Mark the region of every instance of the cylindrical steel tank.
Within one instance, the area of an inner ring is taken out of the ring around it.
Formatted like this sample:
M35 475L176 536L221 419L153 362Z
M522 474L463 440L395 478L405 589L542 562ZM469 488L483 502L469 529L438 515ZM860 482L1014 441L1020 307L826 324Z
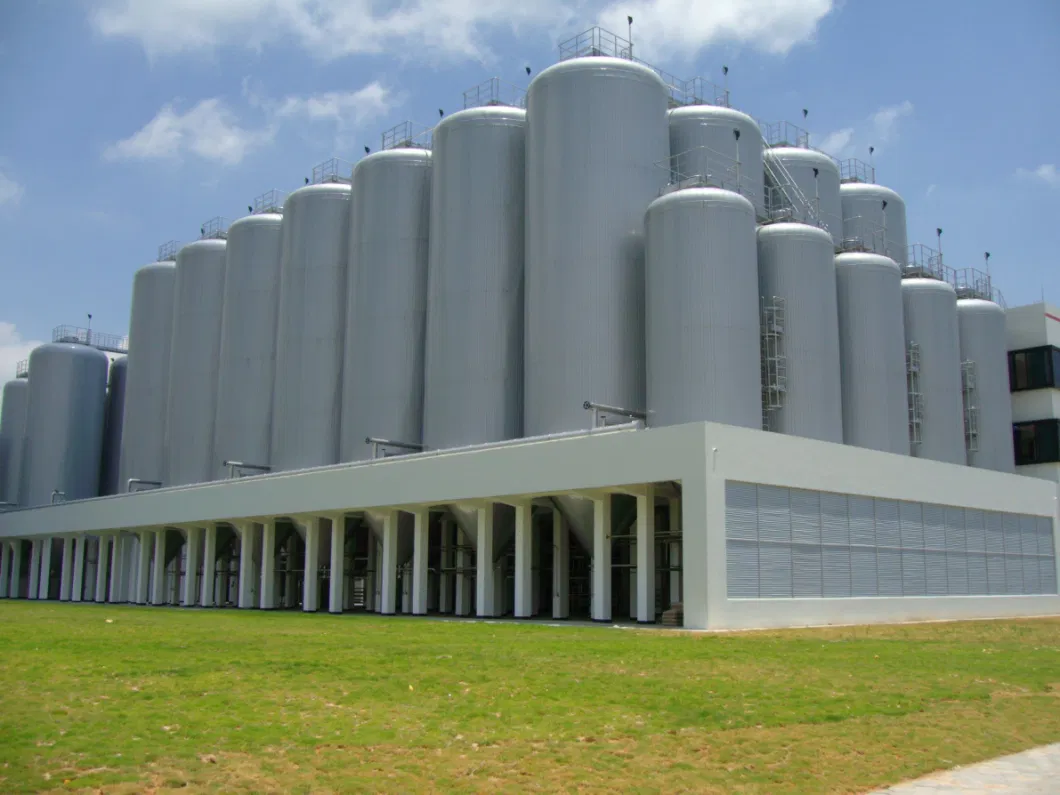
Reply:
M711 188L690 188L669 193L650 204L646 216L646 348L648 425L659 426L704 420L760 429L762 423L759 306L754 207L747 199L728 191Z
M276 353L276 324L278 311L282 215L278 213L260 213L237 220L228 229L215 423L212 462L215 479L227 477L224 461L236 461L261 466L269 465L272 406Z
M23 441L25 433L29 390L28 379L22 378L9 381L4 385L2 409L0 413L0 502L18 503L19 497Z
M783 314L777 321L786 374L778 407L771 411L770 428L778 432L839 443L843 441L841 380L834 247L829 234L819 227L794 223L779 223L760 227L757 233L758 268L760 292L767 312L775 305Z
M919 457L957 464L966 463L962 402L959 334L955 290L947 283L933 279L913 278L902 280L905 338L908 353L910 346L915 345L913 360L916 369L911 378L914 404L911 420L914 424L913 433L921 439L912 443L912 454Z
M351 188L342 182L309 185L292 192L285 200L283 213L279 299L270 458L273 471L335 464L338 460L344 335L346 322L347 254Z
M1015 469L1012 436L1012 408L1009 382L1004 310L992 301L969 298L958 300L957 309L966 409L966 434L970 434L968 449L968 462L971 466L1012 473Z
M68 501L98 496L107 382L108 359L104 353L91 347L72 343L57 343L38 346L30 354L30 378L19 502L24 508L50 504L53 499Z
M837 246L843 239L842 208L840 194L840 173L836 161L821 151L798 147L774 147L765 150L764 163L766 171L766 183L771 192L770 199L774 209L779 205L789 205L793 208L796 220L808 222L815 216L821 226L827 229Z
M499 106L464 110L445 119L432 132L433 166L429 252L423 431L423 444L429 449L498 441L521 436L523 420L523 327L525 110Z
M842 385L843 440L845 444L905 455L909 454L909 424L900 268L893 260L873 253L854 252L841 254L835 258Z
M341 457L346 461L370 458L372 448L365 442L366 436L415 445L422 444L424 361L432 160L431 151L414 148L399 148L375 153L361 160L354 169L349 244L347 308L350 316L346 329L341 426Z
M877 184L852 182L841 185L840 190L843 223L842 227L844 243L860 244L870 251L887 256L903 267L907 264L908 248L906 225L906 208L904 200L895 191Z
M587 428L589 419L582 403L588 400L634 410L645 409L643 225L645 210L668 181L664 165L669 159L668 89L651 69L631 61L600 56L566 60L539 73L529 87L526 162L526 210L524 431L527 436Z
M726 107L707 105L691 105L677 108L669 112L669 134L672 170L677 178L711 175L726 182L725 187L735 191L739 184L739 193L749 199L757 212L764 213L763 137L757 122L745 113Z
M176 267L173 261L161 261L142 267L136 272L133 283L123 427L120 462L119 492L125 492L129 478L161 482L164 475L164 438L168 399Z
M123 356L112 361L109 368L100 479L100 495L119 494L124 490L120 483L120 455L123 432L123 420L127 379L127 357Z
M165 439L165 485L170 486L210 481L215 473L212 454L218 377L218 366L225 274L226 242L222 239L203 239L185 245L177 255L172 338Z

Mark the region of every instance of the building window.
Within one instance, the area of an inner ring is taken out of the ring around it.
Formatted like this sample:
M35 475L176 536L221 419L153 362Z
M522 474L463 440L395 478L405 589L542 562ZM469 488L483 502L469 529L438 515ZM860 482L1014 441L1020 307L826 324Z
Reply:
M1016 466L1033 464L1052 463L1060 462L1060 419L1047 419L1030 422L1014 423L1013 429Z
M1010 391L1014 392L1018 391L1058 387L1057 378L1060 373L1060 350L1052 346L1041 347L1009 352Z

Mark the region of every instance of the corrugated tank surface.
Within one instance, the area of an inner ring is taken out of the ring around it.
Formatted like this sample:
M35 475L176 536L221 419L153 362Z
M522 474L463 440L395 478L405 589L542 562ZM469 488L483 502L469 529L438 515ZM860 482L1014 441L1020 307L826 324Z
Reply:
M908 243L906 225L906 208L904 200L895 191L880 185L865 183L847 183L840 186L844 242L859 243L871 251L887 256L903 267L908 263Z
M23 378L10 381L4 385L2 410L0 410L0 502L17 503L19 499L23 439L25 434L29 388L28 379Z
M767 185L781 185L774 192L774 199L784 198L794 206L796 219L802 221L808 220L807 210L812 210L819 218L820 224L827 229L837 246L843 238L843 217L840 194L840 173L836 161L821 151L796 147L774 147L766 150L764 155ZM791 182L798 188L797 192L790 189ZM770 168L777 179L770 179Z
M490 107L461 111L443 121L433 132L433 166L429 252L423 438L426 448L433 449L518 438L521 434L523 421L523 312L525 156L526 111L512 107Z
M265 466L269 465L272 407L276 354L276 325L278 313L282 214L262 213L237 220L228 229L219 366L218 391L213 455L214 477L220 479L228 476L223 461L230 460Z
M762 423L759 314L754 208L746 198L727 191L709 188L679 190L655 200L646 211L646 343L648 425L659 426L706 420L760 429Z
M364 442L368 436L412 444L422 443L424 364L432 159L429 150L404 148L378 152L362 159L354 169L347 300L349 310L343 376L341 455L343 460L359 460L371 457L371 447Z
M100 484L100 495L109 495L121 493L124 489L120 482L120 454L123 431L123 421L127 376L127 357L120 357L110 363L106 401Z
M694 105L674 109L669 112L669 132L672 169L679 178L711 175L726 182L725 187L738 192L750 200L758 213L765 213L764 194L763 137L758 125L752 117L731 108L707 105ZM739 131L739 139L733 132ZM737 181L737 159L739 176Z
M905 338L907 346L915 342L919 350L919 389L922 407L920 429L921 443L912 445L913 456L957 464L966 464L961 386L959 335L955 291L950 285L937 280L915 278L902 280Z
M218 368L225 272L226 242L220 239L204 239L187 244L178 252L174 296L173 327L165 435L165 485L170 486L210 481L215 473L212 454L218 377Z
M529 87L526 162L526 217L524 434L534 435L586 428L589 420L582 404L587 400L637 410L645 407L643 224L645 210L668 181L664 165L669 156L668 90L654 71L633 62L603 56L567 60L542 71Z
M98 497L107 382L108 359L104 353L91 347L70 343L42 344L30 353L29 367L32 377L30 381L19 502L24 508L52 503L53 490L61 492L66 501Z
M846 444L905 455L909 455L908 401L904 347L903 314L900 269L893 260L876 254L859 252L840 254L835 258L842 388L843 440Z
M974 389L966 393L975 410L977 430L976 449L968 449L968 463L972 466L1006 472L1015 472L1014 451L1012 437L1012 409L1009 381L1004 310L995 302L979 299L960 299L957 304L961 359L966 369L971 363Z
M120 460L119 489L124 492L128 479L135 478L162 482L164 474L164 438L168 398L176 271L175 262L166 261L147 265L136 272L133 283L125 400Z
M783 343L786 360L786 388L779 408L772 413L772 429L783 433L839 443L843 441L842 408L837 298L833 243L824 229L803 224L780 223L760 227L757 234L760 293L767 305L776 297L784 300Z
M338 461L343 349L346 318L346 289L347 251L351 187L341 182L306 186L289 194L284 204L272 428L270 457L273 471L334 464Z

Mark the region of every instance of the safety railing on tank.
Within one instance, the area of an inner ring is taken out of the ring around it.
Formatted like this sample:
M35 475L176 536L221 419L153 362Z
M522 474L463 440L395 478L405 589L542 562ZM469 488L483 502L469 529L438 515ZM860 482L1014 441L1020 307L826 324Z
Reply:
M74 343L90 346L100 350L113 353L124 354L128 353L128 338L124 336L104 333L85 328L68 325L61 325L53 328L52 337L52 343Z
M350 184L352 179L353 164L342 159L333 157L313 167L312 171L311 184L337 183Z
M16 378L28 378L29 372L29 362L27 358L16 362L15 373Z
M497 77L493 77L463 92L463 109L488 106L506 106L526 108L526 90L504 81Z
M769 221L795 221L821 227L825 226L819 208L819 198L811 199L805 195L794 178L781 161L774 158L766 158L763 163L766 186L766 208Z
M683 101L679 104L688 105L710 105L726 107L730 107L730 93L728 89L718 85L701 77L694 77L682 83L682 95Z
M976 365L974 361L968 360L961 363L962 400L965 437L965 447L968 452L976 452L979 448L979 410L977 384Z
M275 213L282 213L285 194L277 189L273 189L254 197L250 210L252 214Z
M574 58L600 56L633 59L632 44L629 39L623 38L599 26L595 26L559 43L560 61Z
M956 287L956 271L943 263L942 257L939 251L923 244L918 243L910 246L908 250L907 263L903 271L903 276L907 278L930 278L940 280Z
M200 229L201 239L219 239L223 240L227 238L227 233L229 222L225 217L218 216L205 221Z
M966 268L955 271L954 284L959 298L977 298L994 302L1006 309L1007 305L1001 291L993 285L992 277L989 273L973 268Z
M837 252L866 252L878 254L884 256L891 256L886 238L886 229L863 215L843 217L843 230L851 229L857 231L848 235L846 232L837 246Z
M411 121L404 121L385 131L381 135L381 149L386 150L398 148L413 148L430 149L432 144L432 129Z
M769 147L787 147L810 148L810 136L808 131L796 125L786 121L770 122L759 120L758 123L762 133L765 145Z
M848 159L839 161L840 176L843 183L875 183L875 170L873 165L864 162L855 158Z
M177 253L181 247L180 241L170 240L158 247L157 258L157 262L175 261Z
M653 164L656 168L664 170L667 175L667 183L659 192L660 196L682 189L696 187L711 187L724 189L741 194L755 203L758 195L754 188L762 188L750 174L743 172L741 162L708 146L696 146ZM708 168L699 168L704 165Z

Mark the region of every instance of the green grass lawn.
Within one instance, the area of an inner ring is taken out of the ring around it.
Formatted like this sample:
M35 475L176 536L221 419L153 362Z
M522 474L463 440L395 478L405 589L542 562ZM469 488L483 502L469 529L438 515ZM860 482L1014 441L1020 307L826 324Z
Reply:
M804 792L857 791L1060 739L1060 620L1007 621L711 635L609 628L439 621L420 619L0 602L0 792L99 789L114 793L187 788L197 791L506 790Z

